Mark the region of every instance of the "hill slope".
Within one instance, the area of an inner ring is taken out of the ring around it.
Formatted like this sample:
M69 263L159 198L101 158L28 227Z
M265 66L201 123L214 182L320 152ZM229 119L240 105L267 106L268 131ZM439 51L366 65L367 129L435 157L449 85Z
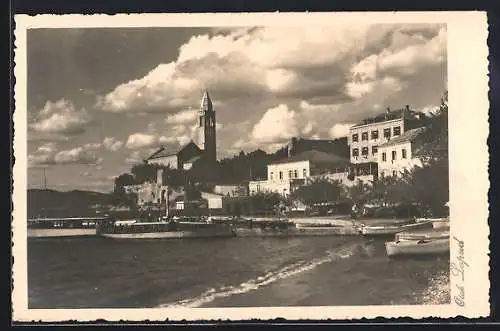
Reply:
M105 193L76 190L65 192L47 189L31 189L27 191L27 197L28 217L36 217L38 216L53 217L86 216L95 215L96 208L100 206L107 206L110 202L110 195Z

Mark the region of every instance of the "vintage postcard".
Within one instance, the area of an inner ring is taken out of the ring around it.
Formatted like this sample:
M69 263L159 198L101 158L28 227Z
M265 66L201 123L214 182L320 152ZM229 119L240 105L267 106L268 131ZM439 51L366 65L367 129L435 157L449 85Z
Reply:
M67 15L16 16L15 43L14 183L13 198L13 320L18 321L142 321L284 319L352 319L384 317L481 317L489 315L488 147L488 61L486 13L476 12L420 12L378 13L335 13Z

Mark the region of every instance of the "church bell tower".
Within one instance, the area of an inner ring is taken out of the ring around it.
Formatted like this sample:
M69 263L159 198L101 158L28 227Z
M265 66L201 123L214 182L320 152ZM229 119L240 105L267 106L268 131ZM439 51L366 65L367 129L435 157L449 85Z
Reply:
M198 147L202 150L207 161L216 163L216 122L215 113L212 102L209 95L207 91L205 91L203 96L201 102L198 119Z

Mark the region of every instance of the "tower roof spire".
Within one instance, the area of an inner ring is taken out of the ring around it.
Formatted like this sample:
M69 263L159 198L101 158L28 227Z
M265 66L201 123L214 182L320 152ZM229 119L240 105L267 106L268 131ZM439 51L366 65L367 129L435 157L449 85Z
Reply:
M212 109L213 105L207 90L205 89L201 102L201 108L205 110L206 109Z

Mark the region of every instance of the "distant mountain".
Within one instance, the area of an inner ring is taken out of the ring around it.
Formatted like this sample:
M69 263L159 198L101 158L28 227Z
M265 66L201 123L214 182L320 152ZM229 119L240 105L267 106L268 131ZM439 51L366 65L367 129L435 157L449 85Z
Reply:
M69 191L60 191L48 189L29 189L27 192L27 207L28 217L60 217L83 216L95 216L100 209L105 208L110 204L111 198L110 194L88 191L77 190Z

